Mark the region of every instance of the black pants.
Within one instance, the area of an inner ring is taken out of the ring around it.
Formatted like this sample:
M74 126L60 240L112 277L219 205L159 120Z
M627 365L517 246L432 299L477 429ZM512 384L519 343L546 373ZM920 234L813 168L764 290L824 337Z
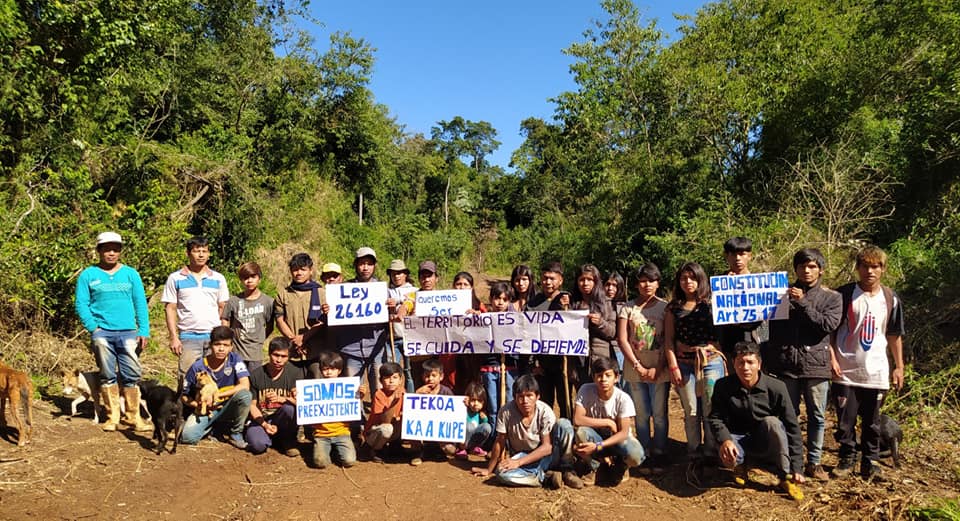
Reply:
M838 419L835 438L839 445L839 455L841 460L852 458L856 450L856 425L858 417L862 418L861 423L861 442L862 450L861 461L871 460L876 462L879 458L880 430L880 411L886 392L885 390L856 387L834 383L833 392L836 402Z
M541 401L553 408L555 398L561 417L573 419L573 405L568 393L569 384L564 377L563 368L563 356L539 356L537 360L542 371L541 374L536 375L536 379L540 388ZM572 367L567 367L569 372Z

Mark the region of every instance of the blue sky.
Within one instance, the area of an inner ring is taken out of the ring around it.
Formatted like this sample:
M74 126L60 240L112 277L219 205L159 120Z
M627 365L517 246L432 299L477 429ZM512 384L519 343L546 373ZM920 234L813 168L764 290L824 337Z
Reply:
M327 47L330 33L348 30L354 37L363 38L376 48L376 62L370 87L378 102L389 107L391 115L411 133L419 132L429 136L431 126L459 115L467 119L489 121L497 130L501 147L489 158L492 163L507 168L511 154L520 144L519 125L522 120L532 116L551 119L554 107L547 99L576 87L569 72L572 60L561 51L581 38L594 19L606 19L597 0L489 0L481 2L360 0L354 2L314 0L309 6L311 16L324 25L310 24L303 25L316 39L315 44L321 51ZM670 2L637 2L645 19L656 18L660 27L672 35L678 24L673 14L693 14L704 1L677 0Z

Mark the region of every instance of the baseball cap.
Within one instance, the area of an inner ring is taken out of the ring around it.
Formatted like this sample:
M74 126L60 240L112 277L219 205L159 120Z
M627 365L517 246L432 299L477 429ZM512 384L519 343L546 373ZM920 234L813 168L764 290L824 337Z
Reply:
M399 259L395 259L391 261L387 272L405 272L409 273L409 269L406 266L403 260Z
M342 274L342 269L340 265L336 263L325 263L321 269L321 274L327 273L331 273Z
M113 243L122 244L123 242L121 237L118 233L114 232L103 232L97 236L97 246L109 243Z
M437 273L437 269L436 264L432 261L422 261L419 265L419 271L428 271L432 273Z
M376 256L375 252L372 248L368 247L360 247L356 252L355 259L359 259L363 257L368 257L366 256L372 257L376 262Z

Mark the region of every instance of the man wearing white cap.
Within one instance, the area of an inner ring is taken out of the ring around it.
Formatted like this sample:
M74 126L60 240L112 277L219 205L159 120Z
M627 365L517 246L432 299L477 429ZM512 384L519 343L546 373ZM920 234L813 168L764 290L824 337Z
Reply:
M383 361L387 341L386 324L361 324L338 326L334 328L338 349L344 360L344 374L351 376L360 376L365 368L367 372L369 385L371 390L377 389L379 381L377 376L379 368ZM374 275L377 261L375 251L369 247L361 247L356 252L354 263L356 277L347 282L355 283L379 282Z
M75 294L75 309L83 325L91 334L93 351L100 371L101 391L100 402L105 405L107 421L102 425L103 431L116 431L119 423L130 426L136 431L149 431L153 426L141 418L139 413L140 395L138 384L142 374L138 353L145 346L150 333L147 303L142 279L136 270L119 262L123 240L117 232L103 232L97 238L98 264L86 268L79 276ZM126 407L122 420L120 406L121 390Z

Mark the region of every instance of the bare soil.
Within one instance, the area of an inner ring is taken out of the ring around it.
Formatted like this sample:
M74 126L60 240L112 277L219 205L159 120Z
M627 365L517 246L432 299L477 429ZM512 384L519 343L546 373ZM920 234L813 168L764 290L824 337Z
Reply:
M671 453L675 462L660 476L636 476L615 488L596 486L580 490L508 489L469 475L469 467L483 462L425 462L421 467L363 462L350 469L333 468L322 470L308 468L303 458L290 458L273 451L257 457L215 440L206 440L197 446L181 446L176 454L154 454L152 441L132 432L103 433L91 420L89 407L77 418L64 415L70 400L54 395L35 402L33 442L23 449L15 447L15 431L10 427L0 445L0 519L271 519L477 519L493 517L508 519L626 519L659 518L699 520L708 519L904 519L908 505L923 504L936 497L957 497L957 458L945 459L939 455L956 453L956 440L942 439L907 451L904 469L884 466L887 482L867 484L857 478L804 485L805 499L796 503L776 490L774 477L761 473L754 476L758 482L743 488L733 485L726 472L689 473L683 454L679 401L671 398ZM836 462L828 431L827 467Z

